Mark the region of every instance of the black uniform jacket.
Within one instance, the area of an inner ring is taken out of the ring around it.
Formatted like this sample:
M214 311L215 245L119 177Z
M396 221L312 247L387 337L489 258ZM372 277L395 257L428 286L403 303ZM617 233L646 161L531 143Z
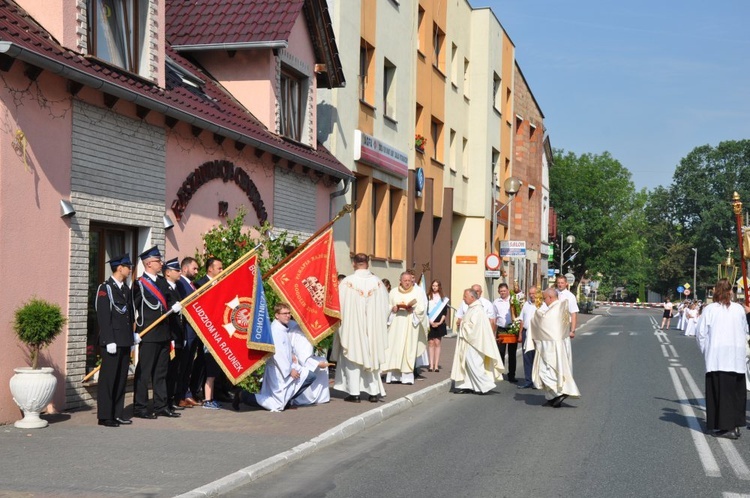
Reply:
M130 347L134 344L133 329L133 310L131 292L125 282L120 289L115 280L111 277L98 287L96 298L96 306L99 331L99 344L104 345L114 343L119 347Z
M167 313L175 302L174 297L165 278L158 275L155 283L151 278L144 274L141 278L148 279L151 284L156 287L160 293L162 298L166 301L166 309L162 304L158 298L152 294L148 287L138 280L133 285L133 302L134 308L139 315L137 322L137 333L145 329L161 316ZM172 340L170 323L168 319L164 319L141 338L143 342L168 342ZM152 309L149 305L156 307L156 309Z

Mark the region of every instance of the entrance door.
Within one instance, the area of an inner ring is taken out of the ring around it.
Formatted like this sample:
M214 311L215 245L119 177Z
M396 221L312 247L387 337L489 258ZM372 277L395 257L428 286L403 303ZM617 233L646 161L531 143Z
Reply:
M126 252L130 254L131 260L136 261L137 241L137 228L114 225L92 224L90 228L89 244L88 283L88 299L86 365L86 373L90 371L99 363L99 334L95 306L95 297L98 286L111 276L112 272L107 261ZM132 282L128 282L129 287Z

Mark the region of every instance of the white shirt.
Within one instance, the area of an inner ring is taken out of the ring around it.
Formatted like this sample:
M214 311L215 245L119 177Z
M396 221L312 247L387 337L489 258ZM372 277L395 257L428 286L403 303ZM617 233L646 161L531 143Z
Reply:
M502 328L507 328L512 322L511 312L510 295L507 299L503 299L499 297L495 300L493 304L495 308L496 314L496 326Z
M567 301L568 305L569 312L572 316L573 313L578 313L579 309L577 304L577 300L574 294L567 289L562 291L558 291L558 297L561 301L563 300Z
M705 307L696 328L696 338L699 346L704 355L707 372L721 371L725 372L746 373L746 354L748 326L744 309L739 303L731 303L728 308L719 303L711 303Z
M521 312L520 317L523 323L523 329L528 330L531 324L531 320L537 308L533 302L526 301L523 306Z

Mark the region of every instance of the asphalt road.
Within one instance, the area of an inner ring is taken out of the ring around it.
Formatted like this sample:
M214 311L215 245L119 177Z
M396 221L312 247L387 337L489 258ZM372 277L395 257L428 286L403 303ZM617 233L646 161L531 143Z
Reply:
M704 435L704 364L694 340L675 330L658 331L659 311L601 307L573 341L574 374L583 397L567 400L561 409L541 406L545 399L539 391L517 390L515 385L501 383L492 395L442 394L400 415L230 493L226 496L369 497L436 497L452 496L517 497L661 497L665 496L737 498L750 496L750 431L743 428L743 436L735 442Z

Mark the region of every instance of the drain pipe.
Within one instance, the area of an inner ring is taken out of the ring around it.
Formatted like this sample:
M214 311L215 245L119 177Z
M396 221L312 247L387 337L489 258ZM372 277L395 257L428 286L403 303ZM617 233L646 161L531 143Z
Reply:
M341 190L335 191L330 194L329 209L329 219L332 219L333 215L333 207L334 199L344 195L348 192L350 184L356 180L356 178L343 178L344 184Z

